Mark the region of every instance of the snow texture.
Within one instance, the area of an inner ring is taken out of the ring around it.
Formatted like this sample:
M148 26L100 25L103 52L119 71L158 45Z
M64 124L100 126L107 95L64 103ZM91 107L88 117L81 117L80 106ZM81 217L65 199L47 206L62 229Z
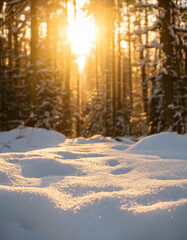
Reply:
M168 158L187 159L187 136L176 134L178 133L165 132L164 133L156 134L145 138L140 141L129 148L128 148L126 152L130 153L154 155L159 156L163 158Z
M110 138L106 139L100 136L96 136L89 139L67 139L62 135L56 132L39 129L26 128L25 130L16 129L8 132L0 132L1 149L0 160L0 240L111 240L187 240L187 136L182 136L175 133L163 133L143 138L136 143L126 137L115 140Z
M21 128L19 129L15 129L8 132L0 132L0 152L5 152L9 151L14 152L24 152L30 150L40 149L43 148L56 146L61 143L65 141L65 137L61 134L56 132L57 131L51 131L44 129L36 129L38 130L31 128Z

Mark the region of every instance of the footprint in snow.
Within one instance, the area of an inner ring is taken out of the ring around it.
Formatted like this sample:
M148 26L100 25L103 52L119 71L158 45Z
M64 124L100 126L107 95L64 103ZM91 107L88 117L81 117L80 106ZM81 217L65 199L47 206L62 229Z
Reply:
M120 168L118 169L117 169L111 172L113 175L121 175L126 174L130 172L131 172L132 168Z
M115 160L112 159L112 160L107 161L107 164L112 167L114 167L120 164L119 161Z
M22 176L28 178L41 178L51 176L70 176L74 175L78 176L82 175L82 172L70 164L65 164L58 161L56 161L53 159L33 159L29 160L22 160L20 163L22 170Z

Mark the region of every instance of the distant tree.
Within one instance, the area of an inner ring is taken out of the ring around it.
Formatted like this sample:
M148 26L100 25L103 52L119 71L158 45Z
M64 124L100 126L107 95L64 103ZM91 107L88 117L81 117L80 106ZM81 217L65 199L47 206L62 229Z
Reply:
M36 115L37 107L36 88L37 84L37 68L36 70L37 64L37 46L39 42L38 35L38 30L37 11L37 1L35 0L31 0L30 5L30 18L31 24L30 29L31 33L30 48L30 94L31 108L31 112L30 116L32 119L36 118L35 113ZM35 124L34 120L31 124Z
M20 124L23 120L27 119L28 114L29 110L29 100L28 96L29 88L28 80L27 76L26 67L28 63L28 58L26 46L28 45L28 41L26 37L27 13L26 8L28 5L28 1L17 1L19 2L9 1L1 1L1 34L2 32L1 39L1 80L0 84L2 104L0 113L1 123L1 130L4 130L12 128Z
M160 26L160 43L163 45L161 53L162 59L160 59L160 64L157 73L153 78L153 94L151 108L151 133L154 133L168 130L171 131L178 130L176 131L182 132L182 124L183 126L185 121L184 117L185 107L184 101L183 103L178 99L184 99L185 95L180 85L183 81L183 77L180 77L181 73L178 63L178 61L184 62L184 58L181 54L180 59L176 56L180 55L181 48L183 48L183 42L184 40L177 31L178 30L185 31L185 29L180 29L177 25L179 21L180 11L180 6L177 6L172 0L168 1L158 0L158 4L160 12L159 18L158 22Z

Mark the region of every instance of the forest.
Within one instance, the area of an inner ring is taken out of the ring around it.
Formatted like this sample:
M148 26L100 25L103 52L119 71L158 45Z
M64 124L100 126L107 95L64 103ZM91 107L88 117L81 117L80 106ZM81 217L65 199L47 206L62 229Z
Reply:
M6 131L22 125L56 130L68 137L89 137L97 134L114 137L119 136L143 136L167 131L176 132L183 134L187 134L187 0L0 0L0 131Z

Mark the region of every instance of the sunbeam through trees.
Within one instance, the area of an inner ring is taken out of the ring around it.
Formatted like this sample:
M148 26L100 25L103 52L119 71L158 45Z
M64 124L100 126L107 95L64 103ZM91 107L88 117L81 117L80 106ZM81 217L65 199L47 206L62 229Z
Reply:
M187 133L187 5L186 0L50 0L0 0L0 130L3 131L11 129L23 124L27 126L40 127L57 130L69 137L81 136L88 137L97 134L114 137L128 135L139 136L167 131L175 131L182 134Z

